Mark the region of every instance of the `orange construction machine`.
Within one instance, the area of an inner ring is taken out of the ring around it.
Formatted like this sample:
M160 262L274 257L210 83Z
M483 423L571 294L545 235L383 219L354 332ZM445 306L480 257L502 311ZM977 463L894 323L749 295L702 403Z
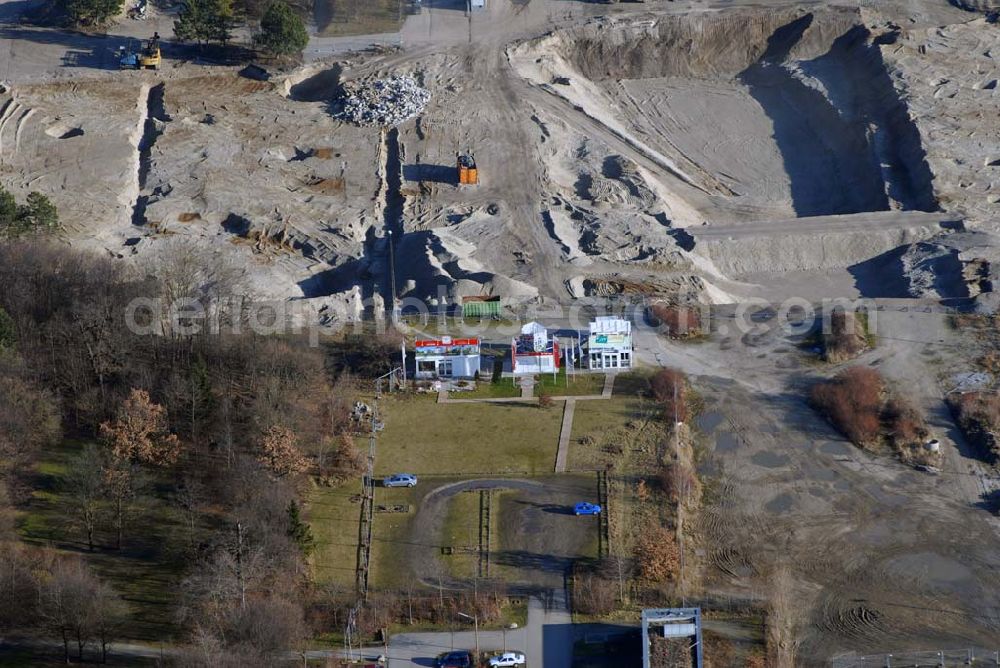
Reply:
M457 157L457 163L458 181L459 185L478 185L479 181L478 175L478 171L474 157L470 154L459 154Z

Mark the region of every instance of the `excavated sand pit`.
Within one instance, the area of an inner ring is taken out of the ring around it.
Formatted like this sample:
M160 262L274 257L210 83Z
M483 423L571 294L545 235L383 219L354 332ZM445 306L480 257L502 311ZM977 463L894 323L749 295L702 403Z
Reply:
M301 301L383 296L390 292L388 231L393 231L398 296L454 303L465 295L500 294L512 302L654 292L721 304L765 293L820 298L834 291L884 296L977 294L982 288L946 285L952 276L978 276L985 259L942 251L921 242L989 221L996 203L1000 151L994 126L996 37L977 22L934 28L898 29L875 10L825 7L686 12L634 6L597 18L556 20L538 12L535 24L467 46L371 54L314 62L269 83L242 80L234 70L205 71L186 66L159 73L116 73L105 80L18 85L0 93L0 173L19 196L39 188L59 206L68 240L146 264L182 240L233 262L249 292ZM345 86L394 76L411 76L433 96L425 108L390 134L339 122L334 102ZM452 183L456 151L473 151L481 165L482 184L465 190ZM967 72L950 72L946 63L958 53Z
M858 213L893 209L930 211L936 208L930 176L918 135L884 65L880 51L856 10L823 9L814 11L735 11L722 14L604 19L557 31L512 49L511 61L522 76L567 100L629 142L635 150L665 169L665 185L708 220L754 217L766 219ZM678 224L703 222L678 218Z

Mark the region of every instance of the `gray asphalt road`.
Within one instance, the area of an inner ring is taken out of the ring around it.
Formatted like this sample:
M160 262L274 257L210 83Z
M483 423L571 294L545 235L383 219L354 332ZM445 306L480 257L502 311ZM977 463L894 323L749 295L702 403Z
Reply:
M570 613L566 608L564 596L558 594L553 597L548 610L540 599L534 598L529 600L527 625L523 628L502 631L480 631L479 643L482 650L499 652L504 649L522 651L526 654L529 668L541 666L548 668L569 668L572 664L573 632ZM391 638L389 646L388 663L389 668L410 668L414 666L433 666L435 657L453 649L475 650L476 644L475 633L466 625L452 632L416 633L399 634Z

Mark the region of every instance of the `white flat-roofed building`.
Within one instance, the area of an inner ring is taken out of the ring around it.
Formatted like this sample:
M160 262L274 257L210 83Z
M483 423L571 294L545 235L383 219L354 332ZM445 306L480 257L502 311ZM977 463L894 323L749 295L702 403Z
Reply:
M416 377L421 379L432 378L473 378L480 369L480 339L453 339L449 336L436 340L419 340L415 342Z
M587 354L588 368L592 370L611 370L630 369L633 365L633 345L630 321L613 316L598 316L590 325Z

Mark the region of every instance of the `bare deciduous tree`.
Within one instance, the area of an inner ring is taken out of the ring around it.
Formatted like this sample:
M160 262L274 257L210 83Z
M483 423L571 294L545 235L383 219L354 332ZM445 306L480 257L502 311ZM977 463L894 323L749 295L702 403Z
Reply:
M89 443L78 456L71 462L64 483L66 489L68 505L67 516L76 522L83 533L90 551L94 550L94 537L98 522L102 499L105 492L102 457L95 445Z
M70 642L75 642L77 649L77 659L82 661L84 648L91 638L94 594L99 585L98 579L91 575L80 561L71 559L56 561L50 573L44 575L39 590L39 613L43 625L62 639L65 662L70 663Z
M654 398L664 406L663 416L666 421L672 425L675 420L679 422L686 422L688 417L688 406L686 398L686 378L683 372L677 369L667 368L661 370L654 375L650 382Z
M35 451L38 447L52 442L59 436L60 426L58 407L53 395L20 376L24 373L23 364L10 353L0 353L0 455L9 460L17 461Z
M306 634L301 607L285 599L277 597L266 597L252 600L248 605L232 609L226 620L225 637L228 644L247 650L251 655L262 658L277 657L290 649L299 647Z
M574 609L585 614L598 615L607 615L615 609L616 601L616 586L614 581L601 572L597 571L588 571L575 576L573 580L573 597Z
M93 594L93 605L91 621L91 627L93 634L99 645L101 653L101 662L106 664L108 653L111 643L119 637L122 630L128 625L128 607L125 603L110 586L103 582L99 582Z
M36 622L37 608L37 590L35 574L46 570L47 566L45 554L40 550L22 545L13 541L1 541L0 546L0 599L4 604L0 606L0 631L8 630L32 625Z

